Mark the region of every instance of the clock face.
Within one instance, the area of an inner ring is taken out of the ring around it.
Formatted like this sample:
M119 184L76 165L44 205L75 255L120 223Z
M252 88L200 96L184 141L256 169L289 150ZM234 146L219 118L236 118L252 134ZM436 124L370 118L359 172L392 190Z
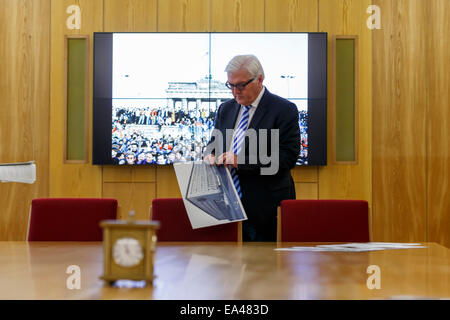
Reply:
M113 258L115 263L120 266L125 267L134 267L140 263L144 256L142 247L137 239L131 238L119 238L115 243L113 247Z

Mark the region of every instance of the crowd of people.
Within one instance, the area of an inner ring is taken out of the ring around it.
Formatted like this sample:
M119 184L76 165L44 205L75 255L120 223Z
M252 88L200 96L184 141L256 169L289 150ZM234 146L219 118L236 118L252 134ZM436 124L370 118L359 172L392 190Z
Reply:
M214 126L215 108L202 110L195 109L191 110L179 108L175 109L164 107L155 108L137 107L117 107L113 109L112 134L112 154L113 164L126 165L136 165L157 164L162 165L183 162L201 160ZM299 111L299 120L301 140L300 153L297 162L298 166L307 164L308 148L307 119L307 111Z
M119 107L113 109L112 150L113 164L171 164L175 162L183 162L200 160L205 149L212 129L214 125L215 108L201 110L197 109L191 110L180 108L173 108L161 107L157 108L135 107L128 108L124 107Z
M308 163L308 135L307 131L308 125L308 116L307 111L299 111L299 116L300 138L300 151L299 156L296 163L298 165L307 165Z
M165 107L151 108L146 107L116 108L116 113L113 117L113 120L117 120L122 125L134 124L139 125L156 125L160 127L163 126L177 125L188 126L197 122L211 126L214 124L215 112L215 106L211 106L211 109L205 108L201 110L195 109L188 110L187 108L169 108Z

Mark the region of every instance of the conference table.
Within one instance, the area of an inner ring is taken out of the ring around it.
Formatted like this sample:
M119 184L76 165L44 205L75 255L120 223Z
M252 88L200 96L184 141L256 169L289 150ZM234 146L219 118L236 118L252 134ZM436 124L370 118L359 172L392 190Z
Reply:
M427 248L389 250L366 252L314 252L276 251L276 247L310 246L316 244L306 243L171 243L161 242L157 244L154 269L156 277L152 286L145 286L145 282L120 281L111 287L99 278L103 273L103 251L101 242L8 242L0 242L0 300L32 299L81 300L104 299L221 300L245 300L356 299L445 299L450 297L450 249L434 243L422 243ZM80 273L80 289L68 289L68 278L72 275L70 266L78 266ZM368 271L369 266L379 266L379 289L370 286L372 273Z

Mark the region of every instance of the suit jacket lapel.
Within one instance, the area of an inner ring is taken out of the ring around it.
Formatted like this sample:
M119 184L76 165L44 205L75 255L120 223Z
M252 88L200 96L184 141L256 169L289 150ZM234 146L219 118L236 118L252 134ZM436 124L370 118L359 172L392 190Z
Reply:
M226 122L224 126L224 128L228 128L233 129L240 111L240 103L239 105L236 101L232 106L232 108L234 109L230 110L230 115L226 118Z
M268 102L270 93L266 88L264 93L257 108L256 109L248 127L249 128L251 128L256 129L258 125L263 118L267 113L266 110L268 106Z

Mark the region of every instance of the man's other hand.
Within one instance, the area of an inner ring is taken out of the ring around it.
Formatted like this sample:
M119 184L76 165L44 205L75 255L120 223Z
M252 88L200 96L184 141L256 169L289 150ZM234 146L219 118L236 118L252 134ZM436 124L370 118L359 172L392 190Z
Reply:
M210 165L214 165L216 163L216 159L214 154L210 154L208 155L204 158L204 162L210 164Z
M229 151L224 153L218 157L217 158L217 165L223 165L230 166L236 168L237 168L238 165L237 160L237 155L232 152Z

